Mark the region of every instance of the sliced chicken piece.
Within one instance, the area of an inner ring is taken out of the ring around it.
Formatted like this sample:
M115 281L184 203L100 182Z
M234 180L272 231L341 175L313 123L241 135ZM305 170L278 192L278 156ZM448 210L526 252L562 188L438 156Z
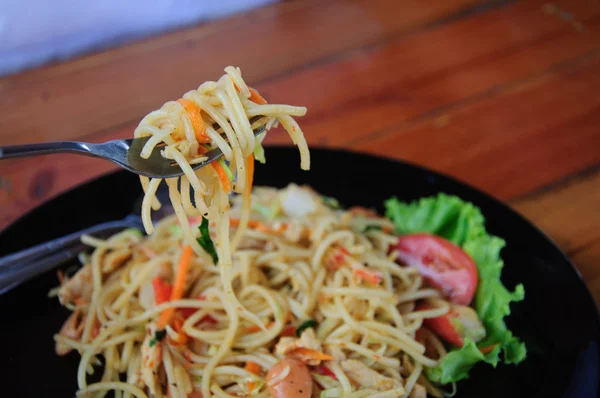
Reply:
M354 359L350 359L341 362L342 369L346 372L347 376L364 388L373 388L381 391L385 391L396 388L401 387L400 382L392 378L384 376L372 369L371 369L362 362Z

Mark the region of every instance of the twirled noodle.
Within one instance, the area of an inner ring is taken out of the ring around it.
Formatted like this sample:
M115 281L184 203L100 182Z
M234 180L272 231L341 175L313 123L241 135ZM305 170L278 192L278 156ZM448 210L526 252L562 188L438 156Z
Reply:
M259 396L268 397L266 374L283 356L293 355L292 344L309 346L332 358L323 362L329 373L319 373L322 368L309 361L315 391L323 391L326 397L408 396L416 389L437 397L442 395L426 378L423 369L436 366L446 353L444 346L433 333L425 331L424 340L416 340L416 333L424 319L446 313L450 307L437 290L424 286L420 275L388 259L387 250L380 249L376 241L389 238L364 232L353 211L334 210L326 206L319 195L307 188L291 185L283 190L256 187L251 198L250 225L245 231L228 267L231 284L222 284L223 264L215 265L204 256L193 256L183 298L157 304L153 284L155 278L172 279L181 251L180 246L186 243L185 226L178 225L178 215L169 216L156 224L154 234L144 238L127 230L107 240L85 239L96 246L87 266L62 286L62 291L85 275L87 267L91 284L87 297L93 304L78 306L82 325L90 324L88 337L60 333L55 338L58 346L79 351L82 355L78 373L80 392L120 391L124 396L158 396L185 397L196 390L206 397ZM175 308L181 320L167 326L165 338L149 347L159 314ZM228 221L240 218L244 199L241 195L233 199L233 206L222 215L228 222L222 234L235 233L239 227ZM301 216L288 214L290 197L299 195L313 202L310 212ZM89 384L86 376L99 354L105 358L103 381ZM225 291L229 287L240 304L259 319L264 329L242 316ZM303 332L302 338L284 337L308 319L316 321L314 332ZM373 383L361 379L360 372L374 372ZM428 302L427 309L415 310L416 302ZM129 387L124 387L118 376L125 372ZM58 294L66 303L68 298L63 291ZM122 260L117 266L111 266L117 257ZM127 255L113 256L124 251Z
M181 167L185 175L165 180L174 214L154 224L150 215L161 207L156 195L163 180L140 177L144 195L141 214L148 237L129 229L105 240L85 236L82 241L94 248L92 254L80 256L85 265L71 278L64 278L56 293L62 304L75 311L55 337L57 354L63 355L73 349L82 354L77 374L79 394L104 396L108 390L125 397L198 397L269 396L268 387L291 372L289 367L269 381L266 373L288 355L308 364L315 394L322 390L326 397L377 397L408 396L424 389L437 397L441 393L422 376L424 367L434 367L447 352L432 332L419 341L415 336L424 319L444 315L450 308L436 290L422 286L422 278L412 269L398 265L386 250L396 237L388 233L390 222L380 217L362 218L362 212L331 209L323 198L309 188L291 185L281 190L259 187L252 190L254 153L262 157L261 137L254 137L253 128L282 124L300 151L300 166L308 170L311 158L301 129L292 117L305 115L306 108L268 103L245 83L238 68L229 67L217 82L207 82L144 117L135 131L135 137L151 136L141 154L146 159L155 150ZM205 161L204 153L218 147L225 159L194 171L192 165ZM88 384L88 375L100 364L98 356L104 357L102 380ZM426 309L415 310L416 301L427 302ZM215 241L215 250L207 243Z

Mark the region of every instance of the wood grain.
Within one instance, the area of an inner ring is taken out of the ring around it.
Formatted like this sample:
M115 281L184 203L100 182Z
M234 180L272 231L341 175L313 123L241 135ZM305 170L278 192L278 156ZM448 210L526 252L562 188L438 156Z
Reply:
M437 114L437 118L428 118L396 127L360 147L372 153L397 157L420 163L463 179L505 200L566 175L600 162L600 120L598 116L600 109L600 76L597 72L600 67L600 52L596 51L572 63L549 71L541 76L509 86L494 95L454 107L448 107Z
M569 8L570 13L581 15L586 27L584 35L559 19L545 14L542 10L543 1L530 1L512 4L448 24L436 26L417 34L392 40L370 51L350 54L344 59L315 67L300 73L257 86L268 97L278 101L299 103L308 107L309 112L302 121L309 141L334 146L352 145L359 148L365 143L363 138L393 134L406 122L439 116L445 107L492 96L516 81L526 81L560 64L580 57L600 47L600 8L585 2L578 2ZM270 135L269 142L282 142L286 139ZM555 4L564 7L572 2L566 0Z
M471 0L432 0L425 8L419 0L334 1L311 0L278 4L225 20L200 26L155 39L4 79L0 83L0 128L3 144L66 139L84 136L139 119L149 111L197 86L202 82L220 77L226 65L240 66L249 82L267 79L302 67L325 57L333 57L338 53L374 43L417 27L432 23L461 11L475 2ZM397 13L389 12L392 8L403 11L401 18Z
M159 37L121 48L46 67L0 80L0 144L8 144L65 139L95 142L131 136L134 125L144 114L206 80L219 77L225 64L236 64L241 66L248 81L266 81L337 57L343 53L370 46L423 29L428 26L442 24L477 8L481 1L465 0L437 0L428 2L426 8L419 0L337 1L308 0L282 3L224 20ZM48 156L30 160L3 161L0 165L0 178L11 188L0 191L0 229L28 210L63 191L91 178L115 169L112 164L93 159L73 156ZM402 10L402 17L389 10Z
M571 258L579 270L598 303L600 303L600 230L600 214L598 207L600 200L600 168L596 167L590 171L579 176L569 178L565 181L541 192L532 194L510 203L515 209L531 220L552 238Z

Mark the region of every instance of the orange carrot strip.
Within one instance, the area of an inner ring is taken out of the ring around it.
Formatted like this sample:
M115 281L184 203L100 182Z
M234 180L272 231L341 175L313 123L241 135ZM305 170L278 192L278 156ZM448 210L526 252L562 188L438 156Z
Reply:
M157 275L152 281L153 288L155 296L155 301L157 305L161 304L169 300L172 293L172 288L171 284L165 281Z
M308 348L303 347L299 347L294 350L293 353L296 353L304 356L307 357L312 360L331 360L336 359L332 356L319 351Z
M248 381L248 393L252 393L255 387L255 385L254 381Z
M490 352L495 348L497 344L491 344L491 345L479 348L479 349L482 354L486 354Z
M216 172L222 185L224 190L229 194L232 190L231 183L227 174L220 163L218 161L214 161L210 164Z
M353 272L354 275L372 284L378 284L382 281L382 277L380 274L363 269L354 269Z
M210 143L210 138L206 131L206 127L202 119L201 114L201 109L193 102L189 100L181 98L177 102L181 104L185 109L192 123L194 130L196 138L199 143Z
M262 105L267 104L267 101L254 89L250 87L248 87L251 94L250 99L249 97L250 101L251 101Z
M253 181L254 167L254 158L253 154L250 154L246 159L247 180L246 184L246 188L248 195L248 197L250 197L252 190Z
M251 373L258 375L260 372L260 367L257 363L250 361L248 361L245 366L245 369Z
M181 256L176 273L172 291L170 301L177 300L183 296L184 286L185 281L191 262L191 258L193 251L191 246L187 244ZM163 330L169 324L175 312L175 308L170 308L163 311L160 315L157 324L157 330Z
M273 233L274 231L267 225L259 221L255 220L249 220L248 223L248 227L266 233ZM233 226L239 226L241 221L240 220L240 219L235 218L231 218L230 221L230 225Z

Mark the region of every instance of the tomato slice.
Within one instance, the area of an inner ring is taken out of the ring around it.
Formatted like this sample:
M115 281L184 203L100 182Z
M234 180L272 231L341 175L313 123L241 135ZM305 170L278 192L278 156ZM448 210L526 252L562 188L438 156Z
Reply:
M481 341L486 336L486 330L476 313L472 308L460 305L453 305L449 312L441 316L433 318L426 318L422 323L444 340L449 343L460 348L464 343L464 338L467 337L475 342ZM425 304L417 305L417 310L425 310L433 308Z
M478 283L478 273L476 265L470 256L459 247L446 239L427 233L417 233L400 236L395 247L391 249L398 251L398 261L408 266L417 267L421 275L428 284L441 291L451 302L461 305L468 305L472 300Z

